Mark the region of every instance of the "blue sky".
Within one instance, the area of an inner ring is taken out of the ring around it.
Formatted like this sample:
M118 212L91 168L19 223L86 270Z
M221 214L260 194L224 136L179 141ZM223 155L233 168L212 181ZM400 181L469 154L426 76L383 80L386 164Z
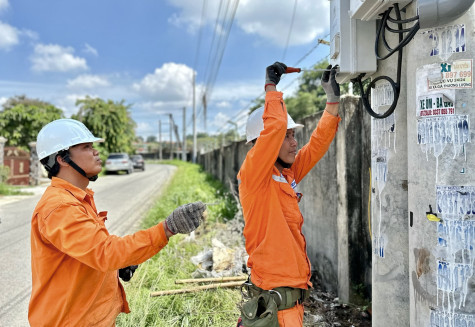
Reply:
M141 136L158 135L158 120L162 121L163 140L168 138L168 113L172 113L181 133L182 129L182 108L187 107L187 134L192 134L192 74L196 72L196 105L198 116L197 131L204 131L202 96L206 91L208 105L206 131L212 134L234 128L227 120L235 121L243 134L247 110L252 100L262 94L266 66L278 60L291 66L300 61L299 67L308 68L329 54L329 47L322 44L315 48L318 38L329 38L329 0L261 0L257 1L245 0L139 0L135 1L115 0L83 0L79 1L49 0L0 0L0 105L10 97L21 94L52 103L63 110L66 118L77 112L76 100L87 96L126 102L131 105L131 116L137 124L136 134ZM284 77L279 86L288 95L297 85L298 73ZM230 25L233 9L237 4L234 19ZM226 25L231 27L226 35Z

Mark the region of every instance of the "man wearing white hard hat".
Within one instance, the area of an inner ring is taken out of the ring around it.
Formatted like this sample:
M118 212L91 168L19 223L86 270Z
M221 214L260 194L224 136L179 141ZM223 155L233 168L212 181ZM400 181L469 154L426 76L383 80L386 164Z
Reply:
M101 138L95 137L83 123L72 119L58 119L44 126L37 136L37 150L39 158L47 171L51 182L34 210L31 226L32 292L29 305L29 322L32 327L39 326L57 327L68 326L114 326L117 314L130 311L119 277L126 281L130 280L137 266L159 252L168 242L168 238L177 233L189 233L199 226L206 207L202 202L195 202L178 207L163 221L153 227L122 237L109 234L104 223L107 218L107 211L97 211L94 200L94 192L88 188L89 181L95 181L102 168L99 152L94 147L94 142L104 142Z
M307 255L305 238L302 232L303 218L298 205L302 195L298 190L298 185L303 178L326 153L336 133L340 119L338 115L340 92L339 86L335 79L337 67L328 66L322 78L322 85L327 96L327 103L323 114L308 143L298 150L294 130L304 125L296 124L287 112L282 93L276 91L276 86L287 69L285 64L277 62L266 68L266 95L264 107L255 111L249 116L246 128L247 143L253 142L253 147L247 154L238 174L239 186L239 194L245 222L244 233L246 244L246 250L249 255L248 266L251 271L250 279L243 285L247 292L247 301L242 307L240 320L237 326L272 326L301 327L303 323L303 302L309 295L311 272L310 261Z

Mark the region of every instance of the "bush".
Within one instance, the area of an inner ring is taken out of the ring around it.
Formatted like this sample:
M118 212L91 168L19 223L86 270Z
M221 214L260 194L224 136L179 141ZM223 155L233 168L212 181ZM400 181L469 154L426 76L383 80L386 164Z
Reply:
M0 168L0 184L4 184L10 175L10 168L7 166L1 165Z

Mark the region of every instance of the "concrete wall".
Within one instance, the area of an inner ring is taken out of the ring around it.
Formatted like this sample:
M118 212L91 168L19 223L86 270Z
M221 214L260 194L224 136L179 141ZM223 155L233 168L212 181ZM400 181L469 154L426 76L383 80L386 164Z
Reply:
M307 242L307 250L315 274L319 276L324 285L327 289L338 293L342 301L357 301L359 295L353 291L363 285L366 289L368 297L371 286L371 243L368 222L368 204L369 186L370 120L368 115L362 115L362 110L357 97L344 97L339 111L342 119L337 135L328 152L299 185L300 191L304 194L299 206L305 220L303 229ZM236 176L250 146L243 141L197 156L197 161L208 172L218 178L229 186L230 181L237 190ZM306 126L297 130L296 136L299 146L304 146L321 117L321 112L298 121Z
M475 9L473 5L469 12L447 25L419 31L412 41L404 48L401 93L395 115L384 121L372 120L372 164L374 192L372 196L373 271L373 326L475 326L475 279L474 274L475 216L475 153L471 140L473 136L470 126L475 99L473 85L459 84L460 72L464 71L462 80L468 81L467 75L473 73L472 61L475 53ZM378 61L378 72L373 76L386 75L396 78L396 55L384 61ZM416 16L417 0L406 7L406 17ZM443 81L440 77L453 78L454 71L459 75L452 81ZM382 87L373 94L374 100L384 92ZM389 44L397 44L396 36L389 36Z

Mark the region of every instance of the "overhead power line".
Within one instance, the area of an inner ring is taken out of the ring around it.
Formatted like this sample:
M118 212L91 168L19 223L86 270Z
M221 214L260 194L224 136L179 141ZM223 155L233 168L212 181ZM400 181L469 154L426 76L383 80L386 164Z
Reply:
M295 0L294 5L293 12L290 25L289 27L289 31L287 37L286 43L283 54L282 59L282 61L285 61L286 54L288 47L289 42L293 27L295 17L297 6L298 0Z
M221 0L219 5L211 46L209 51L208 60L204 73L204 80L205 86L199 99L209 102L211 95L220 67L229 36L235 17L236 12L239 4L239 0L228 0L223 7L223 0ZM206 107L203 106L203 101L201 101L198 112L196 116L200 117ZM188 125L192 123L191 119L188 124Z
M261 92L256 98L252 99L242 110L238 111L236 115L233 116L230 120L234 121L242 119L247 116L247 113L249 110L257 101L265 96L265 91ZM318 39L318 42L294 64L291 66L298 67L300 63L304 60L319 47L320 44L326 44L324 39L330 35L328 34L322 39ZM288 88L298 80L298 74L291 82L283 87L282 90L284 90ZM230 129L229 125L225 125L218 129L217 133ZM317 60L317 62L325 58L328 58L328 55Z

